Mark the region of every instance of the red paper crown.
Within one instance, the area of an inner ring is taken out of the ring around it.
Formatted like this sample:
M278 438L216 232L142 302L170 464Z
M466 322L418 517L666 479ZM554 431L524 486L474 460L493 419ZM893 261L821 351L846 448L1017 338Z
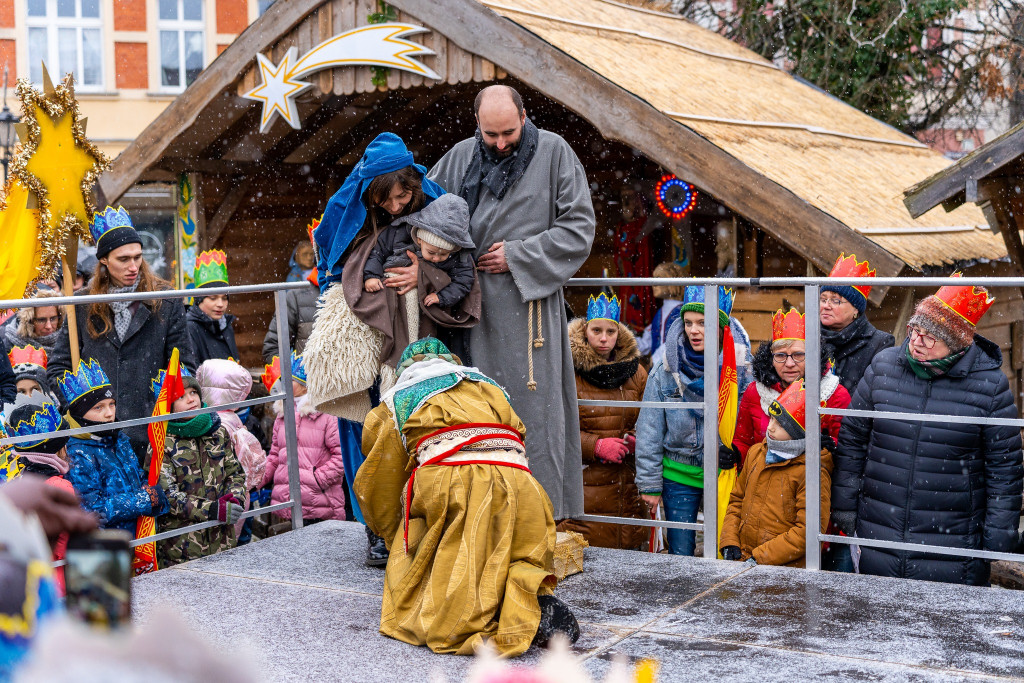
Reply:
M848 257L841 253L831 271L828 277L875 277L876 271L870 269L868 261L857 263L856 256L852 254ZM871 290L871 285L855 285L852 287L858 291L867 299Z
M269 392L272 392L272 388L281 376L281 368L279 356L274 356L271 363L266 365L264 371L260 377L261 381Z
M44 369L47 367L48 359L45 349L27 345L23 347L13 347L8 355L12 368L24 364L29 364L38 366Z
M785 339L790 340L805 340L805 318L797 309L792 308L785 313L780 309L773 314L772 327L772 340L773 342Z
M222 250L208 250L200 253L196 259L196 268L203 266L209 266L213 264L226 266L227 259L226 252Z
M782 408L801 428L805 430L806 419L805 421L806 411L804 380L800 379L790 384L778 397L772 404L769 410L770 415L777 417L781 414L777 408Z
M995 297L989 297L986 289L970 286L942 286L934 296L944 305L969 323L972 327L976 327L979 321L995 301ZM962 277L962 273L954 272L951 277Z

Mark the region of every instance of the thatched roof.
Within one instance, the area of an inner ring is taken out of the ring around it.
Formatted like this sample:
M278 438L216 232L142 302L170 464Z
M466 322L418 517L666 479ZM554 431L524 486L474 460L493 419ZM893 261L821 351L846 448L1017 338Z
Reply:
M948 213L936 208L914 220L902 205L903 190L911 184L946 168L951 162L918 141L776 68L771 62L717 34L680 17L604 0L577 0L554 2L543 0L483 0L487 7L529 30L623 88L640 97L754 169L894 254L911 267L946 264L960 260L1005 258L1004 242L990 231L980 209L966 205Z
M368 67L342 68L317 74L299 104L305 124L295 132L279 121L266 135L258 132L259 105L238 95L255 84L254 54L269 54L276 64L292 45L303 51L320 40L365 23L365 0L292 0L276 3L240 36L116 159L98 183L107 200L116 200L136 180L166 178L185 171L232 178L231 188L207 227L213 241L253 190L246 180L270 172L300 188L310 176L295 175L303 163L327 170L365 144L383 126L414 125L446 85L492 81L506 73L584 118L605 137L628 144L664 168L688 180L825 271L841 250L869 259L881 275L893 276L905 269L1006 256L1002 241L990 233L979 209L965 205L948 214L937 208L913 220L901 203L902 188L949 165L943 157L911 138L783 72L766 60L720 36L679 17L605 0L483 0L390 0L401 20L428 26L431 32L414 37L438 52L422 61L442 75L443 84L393 71L385 93L369 86ZM871 298L879 300L885 288L876 288Z

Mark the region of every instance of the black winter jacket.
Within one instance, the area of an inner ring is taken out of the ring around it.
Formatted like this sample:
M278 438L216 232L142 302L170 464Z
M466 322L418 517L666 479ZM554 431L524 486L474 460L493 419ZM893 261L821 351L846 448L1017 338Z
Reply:
M1021 507L1023 474L1021 432L1016 427L844 417L833 476L832 510L857 512L856 535L865 538L1007 552L1015 549ZM918 379L906 359L906 345L881 351L865 373L853 397L850 409L977 417L1016 418L1016 413L1007 378L1002 371L999 346L976 334L975 342L947 374L930 380ZM988 584L988 563L982 560L862 547L861 572L868 574L980 585Z
M188 311L186 315L188 333L195 357L195 362L200 365L206 360L213 358L222 359L231 358L240 362L240 356L236 343L233 325L236 316L229 314L224 314L225 325L222 329L220 322L212 319L195 304Z
M368 256L363 272L364 280L376 278L383 280L385 269L397 266L407 266L411 263L406 254L406 250L412 251L420 256L419 249L411 239L408 226L404 225L386 227L378 238L377 243ZM463 249L453 253L445 261L429 264L446 273L452 282L438 292L439 305L443 308L449 308L461 301L468 295L476 278L475 264L470 249ZM401 257L400 262L394 263L389 261L399 260L395 257Z
M4 356L0 360L0 402L13 404L17 397L17 385L16 378L9 360L8 354L10 349L0 341L0 355Z
M892 335L876 329L864 315L859 315L849 326L837 332L822 328L822 342L833 346L835 365L834 372L840 378L840 382L852 396L859 381L878 352L894 345L895 339Z
M286 312L289 335L290 347L298 354L302 354L306 342L312 330L320 292L317 286L310 284L306 288L295 290L287 290L286 295ZM276 313L271 322L263 343L262 354L265 363L269 363L273 357L278 354L278 337L277 320Z
M98 361L110 379L117 403L116 418L122 420L150 417L155 401L150 381L167 367L173 348L179 348L181 362L193 375L197 367L186 329L186 317L182 301L178 299L164 299L156 312L145 302L135 302L133 316L124 339L119 339L113 327L106 334L94 339L88 332L88 305L75 305L81 359ZM62 329L47 370L50 381L54 387L65 371L72 369L67 324ZM148 446L147 426L125 429L140 462L144 461ZM95 323L96 329L102 329L102 320L97 318ZM88 291L80 290L76 295L84 295Z

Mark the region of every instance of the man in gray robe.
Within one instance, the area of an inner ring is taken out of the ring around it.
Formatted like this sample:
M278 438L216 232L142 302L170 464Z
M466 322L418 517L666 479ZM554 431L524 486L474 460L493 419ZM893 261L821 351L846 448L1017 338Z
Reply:
M550 497L556 520L583 514L581 449L575 379L569 345L562 287L587 259L594 239L595 219L589 185L583 168L570 146L559 135L538 129L527 119L519 94L507 86L490 86L479 93L475 104L477 135L457 144L430 170L429 177L449 191L467 198L471 213L471 234L476 246L483 305L480 324L468 331L471 362L504 387L514 409L526 425L526 449L532 472Z

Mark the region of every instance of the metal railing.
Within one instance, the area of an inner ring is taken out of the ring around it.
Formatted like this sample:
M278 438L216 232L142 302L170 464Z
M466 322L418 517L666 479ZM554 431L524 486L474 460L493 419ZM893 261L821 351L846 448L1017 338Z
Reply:
M281 360L281 383L283 392L263 397L160 416L131 419L100 425L59 430L47 433L0 439L0 447L38 440L40 436L73 436L138 426L270 403L280 400L284 401L284 419L289 487L289 501L252 509L241 514L241 520L291 508L292 529L302 528L302 505L297 452L296 429L290 358L291 354L286 297L288 291L309 287L307 282L285 282L254 285L230 286L183 290L169 290L115 294L52 297L44 300L32 299L0 300L0 310L38 307L43 300L47 306L83 305L121 301L140 301L194 297L200 294L204 296L274 292L278 338L278 353ZM227 523L213 520L158 533L131 541L131 547L172 538ZM64 562L57 562L54 566L62 566Z
M878 419L1024 427L1023 419L981 418L959 416L827 408L820 406L820 371L805 372L806 410L805 501L806 537L805 568L818 571L821 566L821 542L994 560L1024 562L1024 555L971 549L840 536L821 533L820 477L821 459L820 419L823 414ZM764 287L802 287L804 292L805 338L805 368L820 369L820 331L819 304L820 288L825 285L891 287L983 286L987 288L1024 287L1024 277L957 277L856 278L802 277L765 277L761 278L573 278L566 285L575 287L658 286L704 286L704 301L718 303L718 287L737 288ZM699 531L704 533L703 557L717 559L718 459L718 403L719 377L717 372L705 372L704 402L663 402L579 400L579 404L591 406L702 410L705 416L703 427L704 441L703 524L583 514L583 521ZM717 368L719 325L709 324L704 327L704 368Z

